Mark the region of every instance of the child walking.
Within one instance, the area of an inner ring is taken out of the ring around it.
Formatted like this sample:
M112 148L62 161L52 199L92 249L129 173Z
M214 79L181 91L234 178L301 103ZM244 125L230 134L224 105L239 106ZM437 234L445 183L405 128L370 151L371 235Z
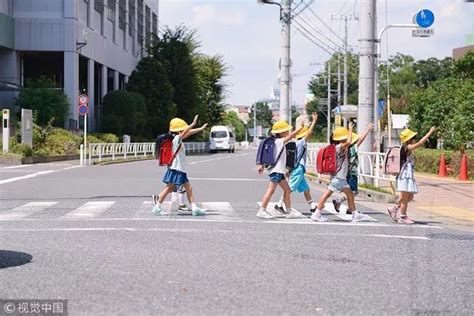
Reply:
M289 184L291 192L305 193L303 194L310 208L310 213L313 213L316 209L316 203L314 203L312 198L310 188L306 180L305 174L306 174L307 146L307 141L311 136L317 121L318 115L314 112L312 115L312 121L310 127L303 127L300 132L296 136L297 140L296 142L297 154L296 167L291 171L289 179ZM275 206L275 210L281 213L286 213L283 208L284 200L283 195Z
M171 165L167 170L163 178L163 181L166 185L165 189L157 196L152 197L155 204L152 210L154 215L168 215L161 207L168 194L181 187L185 189L187 194L188 199L191 204L191 215L196 216L205 215L205 210L198 208L194 200L194 196L192 187L188 179L185 166L185 148L183 144L183 140L204 130L208 126L205 124L199 128L193 128L197 122L198 116L196 115L192 123L189 125L183 120L179 118L175 118L170 121L169 131L174 136L172 144L174 158L172 161Z
M407 210L408 204L414 197L418 190L414 176L414 162L413 151L422 146L436 130L436 128L432 126L428 133L416 143L414 138L418 133L408 129L403 130L400 135L402 145L400 150L401 168L399 173L396 178L396 191L399 192L399 198L398 203L393 206L388 208L388 212L393 221L403 224L412 224L416 223L407 216Z
M369 123L368 127L361 137L356 133L352 133L352 140L351 144L348 150L349 158L349 171L347 177L347 181L353 193L354 197L358 195L358 147L363 143L367 136L373 129L374 125L371 123ZM342 203L347 200L345 196L331 200L336 211L339 212ZM351 215L351 210L347 209L346 213Z
M283 214L286 218L294 218L305 217L300 212L292 208L290 198L291 191L285 176L287 172L286 165L286 150L285 145L299 133L301 132L302 128L299 129L290 133L292 127L285 121L281 120L273 124L271 132L276 137L275 144L275 149L277 157L276 164L269 171L269 176L270 180L267 191L263 197L260 209L257 213L256 216L263 219L270 219L274 217L266 208L277 187L280 186L284 193L283 195L286 208L290 212ZM261 174L264 169L263 165L257 167L257 171Z
M312 220L320 222L328 221L321 213L328 198L335 192L344 192L348 202L348 207L352 212L352 222L367 221L371 220L368 216L356 210L354 196L350 187L347 181L347 177L349 168L349 161L347 151L352 142L352 136L353 124L352 121L349 125L349 130L343 127L336 128L333 132L332 137L333 142L336 144L336 164L337 172L332 178L327 191L320 197L316 210L311 217Z

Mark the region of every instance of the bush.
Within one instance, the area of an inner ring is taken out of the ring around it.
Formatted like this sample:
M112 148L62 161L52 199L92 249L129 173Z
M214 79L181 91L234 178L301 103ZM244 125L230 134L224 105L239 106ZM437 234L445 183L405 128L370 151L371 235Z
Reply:
M98 143L104 143L104 141L103 141L97 137L93 135L88 135L87 138L87 144Z
M119 142L119 138L117 135L110 133L92 133L87 135L93 136L100 140L100 142L105 143L117 143Z
M37 149L35 151L37 155L41 152L46 152L53 155L63 155L76 154L78 149L81 142L81 136L74 135L63 129L58 128L54 128L45 138L44 144L42 146L34 147Z
M26 144L15 144L11 149L10 147L10 152L12 153L21 155L23 157L29 157L33 156L33 151L32 147Z
M113 133L117 135L121 135L126 134L131 135L137 132L141 127L145 125L144 117L138 114L145 111L145 102L143 96L137 93L117 90L109 92L104 98L104 102L101 119L102 131Z
M415 158L415 170L417 171L435 174L439 173L438 172L441 153L444 153L446 164L450 165L453 170L450 175L458 176L460 171L461 155L459 151L448 150L428 149L419 149L414 152ZM467 150L465 152L468 158L468 171L470 179L474 179L474 150Z

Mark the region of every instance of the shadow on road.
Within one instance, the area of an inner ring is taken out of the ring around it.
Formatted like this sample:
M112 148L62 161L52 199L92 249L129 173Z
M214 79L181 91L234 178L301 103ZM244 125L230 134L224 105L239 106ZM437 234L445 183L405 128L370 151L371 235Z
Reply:
M33 257L31 255L27 253L14 251L4 250L0 250L0 269L2 269L19 266L26 264L31 262Z

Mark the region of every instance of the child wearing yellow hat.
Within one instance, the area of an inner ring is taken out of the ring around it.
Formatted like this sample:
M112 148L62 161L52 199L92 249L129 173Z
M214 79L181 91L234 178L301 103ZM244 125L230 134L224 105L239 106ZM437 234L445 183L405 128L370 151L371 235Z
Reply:
M275 149L277 160L274 166L268 171L270 180L267 190L263 197L261 206L256 215L258 217L264 219L270 219L275 217L266 209L270 200L278 186L282 187L285 206L289 213L281 214L287 218L292 218L305 217L301 213L293 209L292 210L290 198L291 191L285 176L287 172L286 165L286 150L285 145L299 133L301 132L302 128L295 131L291 132L292 128L286 121L280 120L273 124L271 132L276 137L275 144ZM256 170L261 174L264 170L264 166L260 165Z
M361 137L356 133L352 133L352 142L348 149L349 169L347 177L347 181L355 197L358 193L358 147L363 143L367 136L373 129L374 125L371 123L369 123L368 127ZM338 212L342 203L347 200L345 196L331 200L337 213ZM347 209L347 214L351 214L351 210Z
M407 210L408 204L414 197L418 190L414 176L414 164L413 151L422 146L436 130L435 126L431 128L427 134L417 142L415 142L414 137L418 134L410 129L406 129L401 132L400 137L402 145L400 151L401 168L399 173L396 178L396 191L399 192L399 200L397 204L390 208L388 208L388 212L393 221L403 224L412 224L416 223L407 216Z
M316 207L316 203L314 203L311 194L310 188L306 180L305 173L306 175L306 170L305 166L307 158L307 141L312 134L317 121L318 116L317 113L312 113L312 121L309 127L304 127L296 136L297 142L296 140L297 156L296 167L292 170L289 179L289 185L292 192L304 193L305 198L309 206L311 214L315 211ZM284 198L282 196L279 201L275 206L275 210L280 212L284 212L283 206L284 202Z
M168 168L163 178L163 181L166 185L165 189L157 196L153 196L154 207L153 207L152 211L154 215L168 215L161 207L168 194L173 192L177 188L183 187L186 191L188 199L191 204L192 209L190 213L195 216L205 215L205 210L201 209L196 205L192 188L187 176L185 164L185 159L186 155L183 140L193 135L203 131L207 127L207 123L199 128L192 128L197 125L198 115L196 115L192 123L189 125L183 120L179 118L175 118L170 121L169 131L174 137L172 143L172 149L174 154L174 158L171 164Z
M352 142L352 135L353 125L352 121L349 125L349 130L343 127L336 128L332 134L332 139L336 146L336 166L337 170L335 175L333 175L327 190L321 197L318 202L316 210L311 217L312 220L320 222L326 221L326 218L321 213L324 208L326 202L334 192L344 192L348 202L348 207L352 212L352 222L369 221L370 217L356 210L354 196L350 187L347 181L347 177L349 169L349 161L347 151Z

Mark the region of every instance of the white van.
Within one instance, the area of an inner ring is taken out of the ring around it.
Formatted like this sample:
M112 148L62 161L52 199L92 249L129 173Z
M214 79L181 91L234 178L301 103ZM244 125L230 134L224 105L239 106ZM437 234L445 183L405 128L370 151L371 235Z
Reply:
M210 134L210 149L211 153L214 152L221 151L235 152L235 135L233 131L230 127L226 126L212 126Z

